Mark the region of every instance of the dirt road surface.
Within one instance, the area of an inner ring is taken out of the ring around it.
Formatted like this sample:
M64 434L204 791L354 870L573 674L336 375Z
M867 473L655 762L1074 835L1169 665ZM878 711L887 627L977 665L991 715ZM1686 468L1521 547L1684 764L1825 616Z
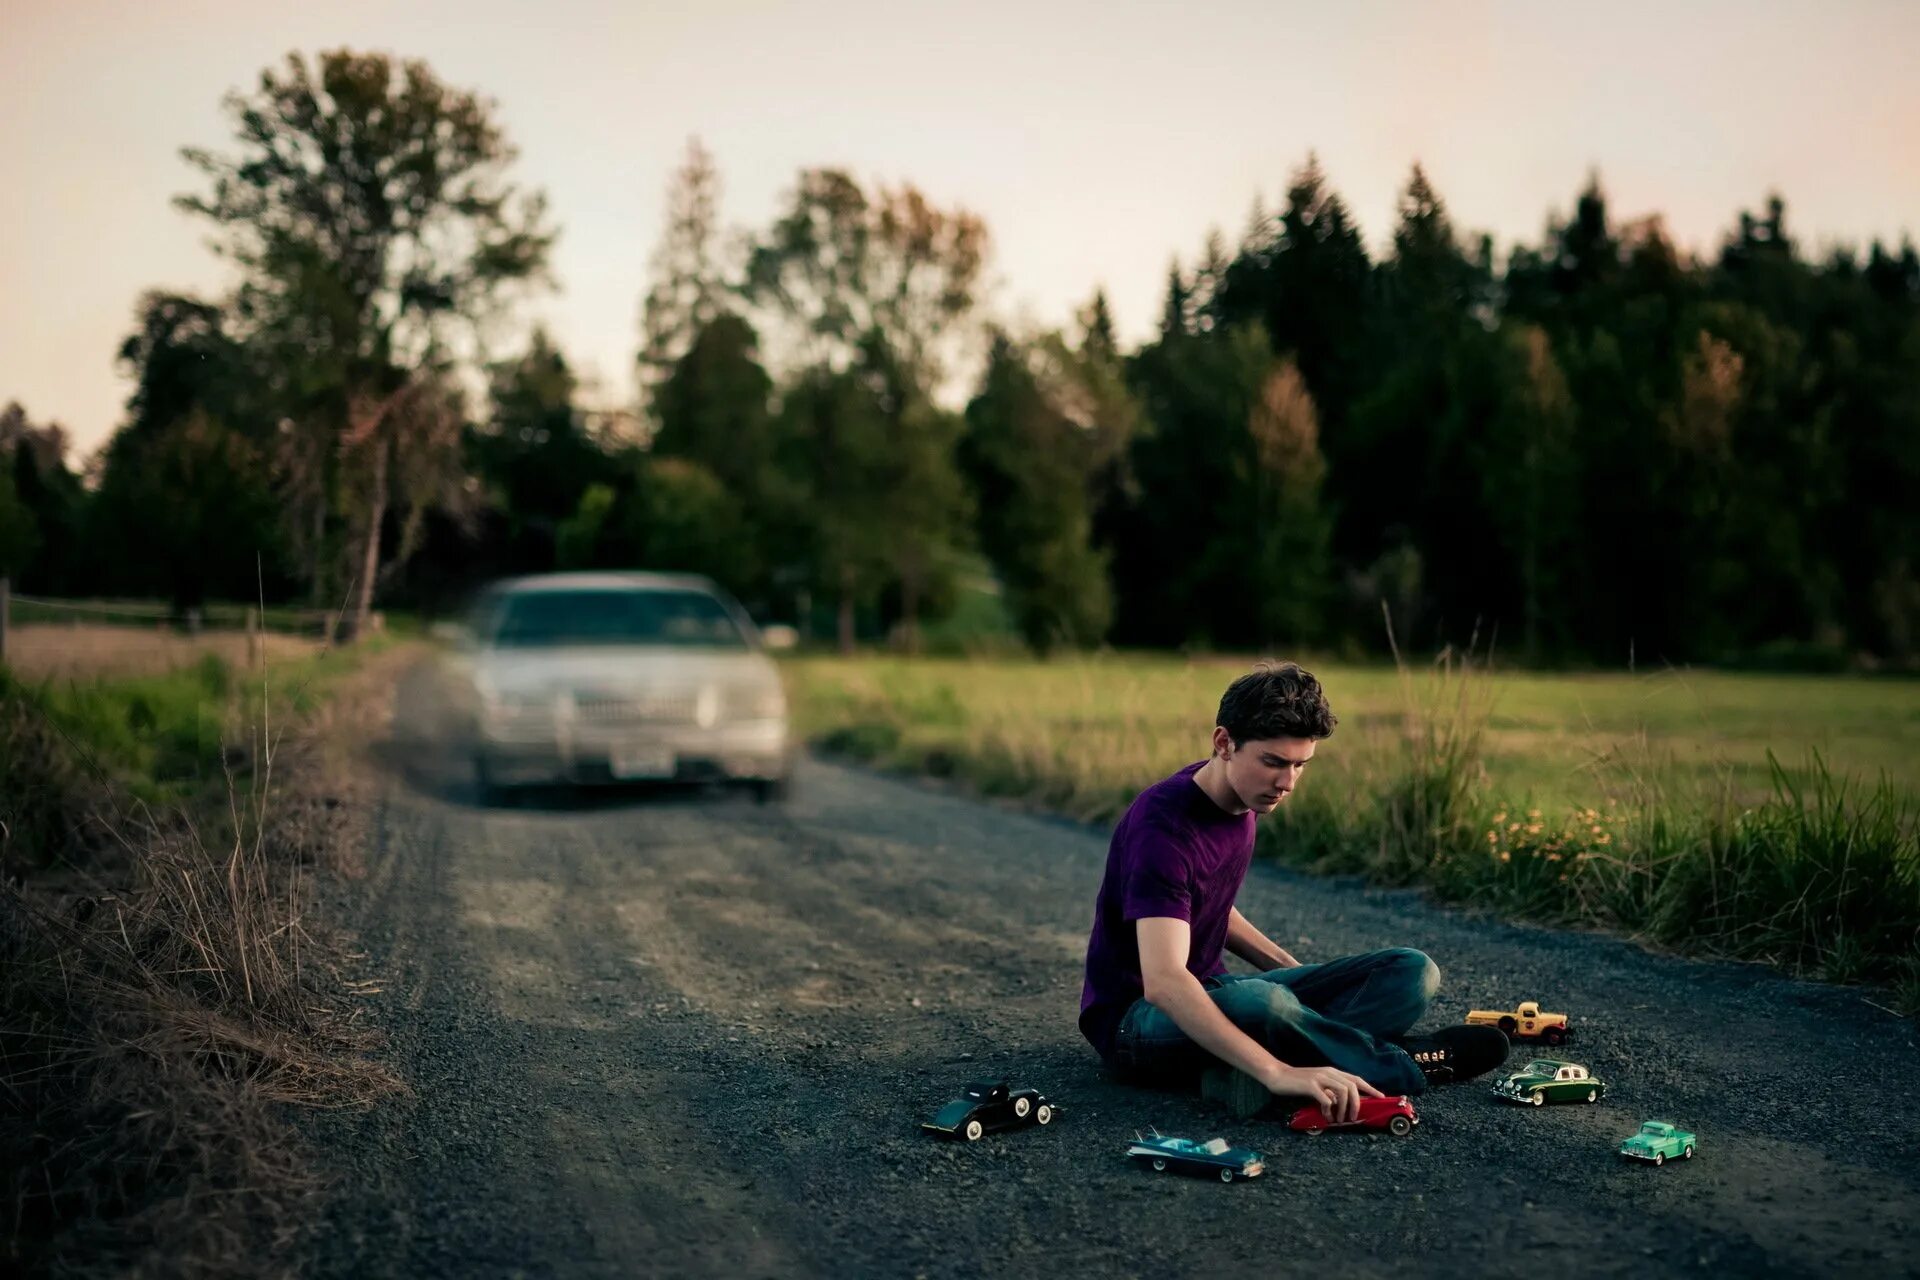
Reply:
M426 768L416 749L374 748L392 767L374 823L366 877L334 905L360 931L383 989L372 1006L418 1096L367 1115L323 1118L314 1135L340 1180L314 1272L331 1276L1395 1276L1907 1275L1920 1263L1914 1023L1880 1012L1855 992L1787 980L1757 968L1657 957L1618 940L1516 927L1434 907L1417 896L1255 867L1239 905L1305 961L1393 944L1425 948L1445 973L1430 1023L1533 996L1579 1019L1574 1058L1611 1086L1601 1104L1522 1108L1496 1102L1483 1081L1427 1093L1413 1136L1296 1135L1269 1118L1237 1123L1194 1100L1110 1083L1074 1028L1084 943L1107 834L820 762L805 763L790 802L762 807L745 798L629 793L481 809L459 773ZM1040 1087L1063 1105L1055 1123L964 1144L923 1135L917 1122L980 1076ZM1153 1173L1124 1159L1125 1140L1151 1124L1167 1134L1225 1138L1267 1153L1267 1175L1242 1185ZM1617 1157L1618 1143L1649 1117L1698 1131L1698 1158L1657 1168Z

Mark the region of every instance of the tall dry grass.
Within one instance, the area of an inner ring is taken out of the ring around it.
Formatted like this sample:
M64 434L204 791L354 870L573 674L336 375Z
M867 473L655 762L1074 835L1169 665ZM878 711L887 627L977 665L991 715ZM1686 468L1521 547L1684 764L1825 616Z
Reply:
M364 1106L402 1086L367 1054L376 1038L360 1024L334 951L315 937L307 919L308 885L331 842L324 827L333 811L311 766L314 748L256 718L246 766L166 810L130 799L123 779L99 768L84 742L54 728L32 690L0 683L0 749L9 779L7 807L31 826L7 830L0 851L0 1138L0 1269L52 1275L293 1275L317 1187L283 1108ZM41 762L29 788L13 789L22 749Z

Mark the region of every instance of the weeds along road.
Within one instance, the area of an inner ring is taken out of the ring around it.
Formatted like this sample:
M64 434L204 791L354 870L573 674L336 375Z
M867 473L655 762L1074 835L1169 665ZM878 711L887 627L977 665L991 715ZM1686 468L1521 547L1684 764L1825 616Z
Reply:
M315 1270L338 1276L907 1276L1454 1275L1913 1274L1920 1251L1914 1030L1847 991L1789 981L1755 968L1681 962L1605 938L1517 928L1436 909L1416 897L1255 867L1239 905L1306 961L1395 943L1423 947L1446 975L1430 1021L1532 997L1576 1015L1580 1037L1568 1052L1611 1086L1601 1104L1519 1108L1494 1101L1483 1081L1426 1094L1413 1136L1295 1135L1271 1119L1237 1123L1188 1099L1108 1083L1074 1028L1085 931L1104 858L1106 834L812 761L784 807L727 798L628 795L479 809L456 774L395 767L383 784L364 879L337 906L361 932L384 990L372 1007L418 1096L363 1116L323 1117L314 1133L340 1182ZM978 1076L1040 1087L1063 1105L1054 1124L957 1144L920 1133L917 1122ZM1123 1158L1125 1140L1151 1124L1172 1135L1225 1137L1268 1153L1266 1176L1236 1186L1146 1171ZM1646 1118L1667 1118L1701 1134L1698 1158L1656 1169L1614 1155L1620 1141Z

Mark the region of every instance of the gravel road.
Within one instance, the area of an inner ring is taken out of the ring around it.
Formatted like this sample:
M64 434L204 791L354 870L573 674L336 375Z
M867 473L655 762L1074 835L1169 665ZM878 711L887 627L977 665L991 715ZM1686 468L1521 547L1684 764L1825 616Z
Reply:
M1611 1087L1598 1106L1510 1107L1477 1082L1428 1093L1413 1136L1295 1135L1271 1119L1237 1123L1192 1099L1109 1083L1074 1028L1084 943L1107 834L832 764L805 762L790 802L764 808L744 798L627 793L481 809L456 775L422 767L418 751L375 747L389 767L366 855L368 874L329 907L360 932L384 989L372 1008L417 1096L364 1115L322 1117L311 1131L339 1182L313 1273L330 1276L1166 1276L1243 1274L1336 1276L1905 1275L1920 1265L1920 1185L1913 1097L1916 1028L1845 990L1789 981L1754 967L1684 962L1601 937L1509 926L1391 892L1255 866L1239 906L1305 961L1393 944L1424 948L1444 971L1431 1023L1533 996L1578 1018L1575 1058ZM921 1134L918 1121L979 1076L1039 1087L1063 1105L1055 1124L961 1144ZM1175 1135L1225 1138L1267 1153L1267 1175L1236 1186L1145 1171L1123 1158L1125 1140L1150 1124ZM1651 1117L1698 1131L1698 1158L1656 1169L1616 1157L1619 1141Z

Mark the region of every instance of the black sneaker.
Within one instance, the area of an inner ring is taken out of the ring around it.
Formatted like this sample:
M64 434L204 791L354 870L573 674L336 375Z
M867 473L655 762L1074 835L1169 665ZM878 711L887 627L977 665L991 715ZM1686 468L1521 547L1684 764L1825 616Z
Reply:
M1428 1035L1405 1037L1398 1042L1422 1071L1430 1086L1467 1080L1500 1066L1506 1061L1510 1048L1507 1036L1496 1027L1476 1025L1454 1025Z

